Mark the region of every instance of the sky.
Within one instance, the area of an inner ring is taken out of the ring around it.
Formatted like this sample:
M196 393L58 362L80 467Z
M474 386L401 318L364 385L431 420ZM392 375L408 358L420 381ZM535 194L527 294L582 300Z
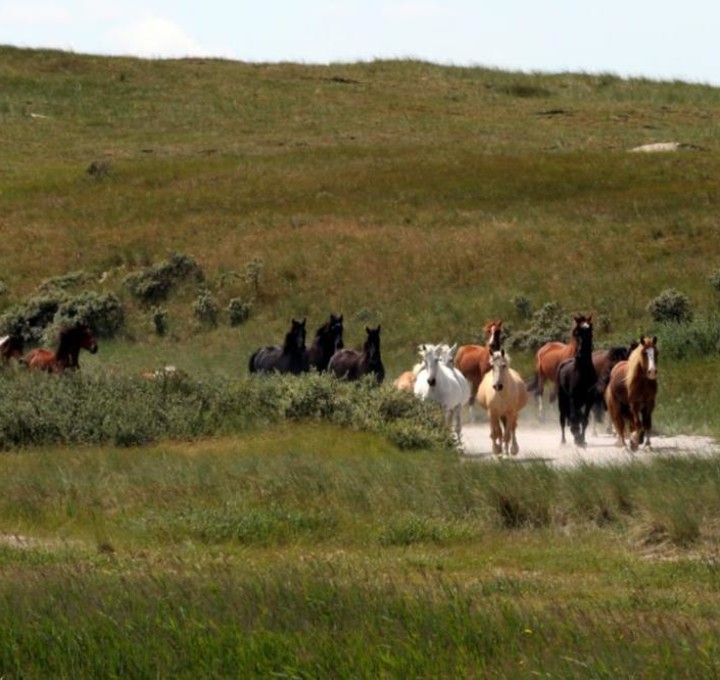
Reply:
M138 56L144 58L217 57L249 62L343 63L378 59L415 58L440 64L479 66L527 72L564 72L603 73L660 80L682 80L720 86L720 2L709 0L480 0L0 0L0 44L38 48L55 48L79 53Z

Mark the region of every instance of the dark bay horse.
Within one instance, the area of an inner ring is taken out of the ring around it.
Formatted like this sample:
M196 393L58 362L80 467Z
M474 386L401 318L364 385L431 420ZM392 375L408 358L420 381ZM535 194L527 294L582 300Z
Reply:
M18 359L22 358L24 351L24 338L20 335L14 333L0 338L0 364L7 365L11 359Z
M25 357L23 361L29 368L42 370L53 373L61 373L68 369L79 369L79 350L84 349L94 355L98 350L98 346L92 334L88 322L79 322L71 326L63 327L60 332L57 350L53 351L45 348L32 349Z
M470 385L470 406L474 404L479 386L484 376L491 368L491 358L493 353L502 350L502 320L487 322L483 329L486 334L486 345L471 344L460 346L456 352L454 362L455 366L464 376Z
M337 316L331 313L329 320L319 328L317 330L313 341L308 351L309 364L319 372L326 371L330 360L334 353L340 349L344 349L343 336L343 315Z
M561 431L561 443L565 443L565 426L568 421L576 446L586 447L585 434L591 411L597 397L597 374L593 363L592 336L592 322L586 318L575 328L576 350L574 357L561 361L557 369L556 382Z
M602 349L594 350L592 356L593 363L597 376L597 382L596 399L592 409L593 415L593 429L595 435L597 423L602 423L606 409L605 398L605 391L609 381L611 371L615 364L628 358L630 351L637 345L634 342L629 349L624 346L614 346L608 349ZM610 425L608 430L612 431Z
M650 437L652 426L652 414L654 409L658 387L657 375L658 351L656 337L641 337L638 346L633 349L627 360L618 362L612 370L605 395L609 414L618 436L617 445L625 447L625 430L626 422L630 424L630 449L635 452L644 441L646 448L650 447Z
M264 346L255 351L250 357L248 366L250 373L269 373L273 372L294 374L298 375L309 371L309 365L306 344L306 319L299 321L292 319L290 329L286 335L283 346Z
M574 315L569 342L565 343L557 341L547 342L538 349L535 360L535 375L527 385L528 392L535 392L538 414L543 416L543 401L544 383L548 381L555 382L559 364L566 359L573 358L577 350L577 330L580 325L585 322L591 323L592 316ZM554 402L556 395L556 389L550 394L550 402Z
M367 337L362 351L350 349L342 349L335 353L329 362L328 371L335 375L336 377L353 381L358 380L364 376L370 374L374 375L379 385L383 383L385 375L385 370L381 359L380 324L376 329L366 328Z

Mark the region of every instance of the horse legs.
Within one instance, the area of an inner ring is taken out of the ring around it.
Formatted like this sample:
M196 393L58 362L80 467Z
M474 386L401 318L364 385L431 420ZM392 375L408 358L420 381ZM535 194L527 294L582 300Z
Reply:
M506 418L506 440L510 442L508 453L513 456L517 455L519 451L516 435L517 422L518 422L517 414L514 414Z
M462 404L459 404L453 409L455 425L455 430L458 442L462 441L461 440L462 420Z
M502 430L499 417L495 414L490 414L490 436L492 443L492 451L494 455L502 455Z

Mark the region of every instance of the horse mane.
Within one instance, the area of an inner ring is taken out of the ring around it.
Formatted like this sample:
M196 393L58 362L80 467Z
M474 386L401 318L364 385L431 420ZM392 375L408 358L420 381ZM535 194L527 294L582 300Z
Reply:
M642 369L643 359L643 354L647 346L653 343L649 337L644 337L628 356L628 367L626 377L626 383L628 388L633 385L637 378L639 373Z

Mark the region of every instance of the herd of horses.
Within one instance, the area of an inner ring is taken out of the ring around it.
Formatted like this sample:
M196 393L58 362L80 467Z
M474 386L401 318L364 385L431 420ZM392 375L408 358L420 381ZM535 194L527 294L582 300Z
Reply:
M568 343L553 341L545 344L536 352L534 376L526 381L512 368L503 344L502 321L490 321L485 326L486 341L484 345L421 344L418 348L419 360L411 370L403 372L393 383L398 389L410 391L422 400L438 404L460 441L462 426L462 409L467 406L471 418L476 404L488 413L493 454L516 455L519 450L516 434L519 413L527 404L532 393L536 399L538 415L543 418L543 396L545 383L552 383L550 402L557 400L562 443L566 443L565 428L569 428L576 446L584 447L586 430L592 413L598 423L607 410L619 445L634 451L642 444L649 447L658 382L657 377L658 348L656 338L644 336L629 346L594 350L592 316L574 315ZM258 348L250 357L248 367L250 374L287 373L297 375L311 371L326 372L339 379L356 381L370 375L380 385L385 378L380 339L381 327L366 327L366 338L361 350L344 347L343 316L332 314L317 330L308 349L306 342L306 320L293 320L282 345L269 345ZM79 356L82 349L96 354L98 347L87 322L80 321L61 329L56 350L37 348L25 354L22 336L13 334L0 338L0 362L7 363L13 358L30 369L58 373L79 368Z
M530 393L535 396L539 416L543 418L543 395L546 382L553 385L550 401L557 401L562 443L566 443L565 429L569 428L576 446L586 447L586 430L592 413L598 423L607 411L619 445L636 451L642 443L649 447L657 388L657 339L644 336L630 345L594 350L592 316L574 315L568 343L549 341L536 352L534 377L526 381L512 368L503 344L502 320L490 321L485 325L486 343L482 345L421 344L418 348L419 360L412 369L402 373L393 383L399 389L413 392L420 400L438 403L459 441L462 429L462 408L468 407L471 419L475 403L488 413L493 453L515 455L519 450L516 434L519 413L528 403ZM329 373L340 379L357 380L371 374L381 384L385 376L380 349L380 328L366 327L366 340L362 349L346 349L343 342L343 316L332 315L316 332L310 348L306 348L306 320L293 320L283 345L263 346L251 355L248 366L251 373L301 373L313 370Z

